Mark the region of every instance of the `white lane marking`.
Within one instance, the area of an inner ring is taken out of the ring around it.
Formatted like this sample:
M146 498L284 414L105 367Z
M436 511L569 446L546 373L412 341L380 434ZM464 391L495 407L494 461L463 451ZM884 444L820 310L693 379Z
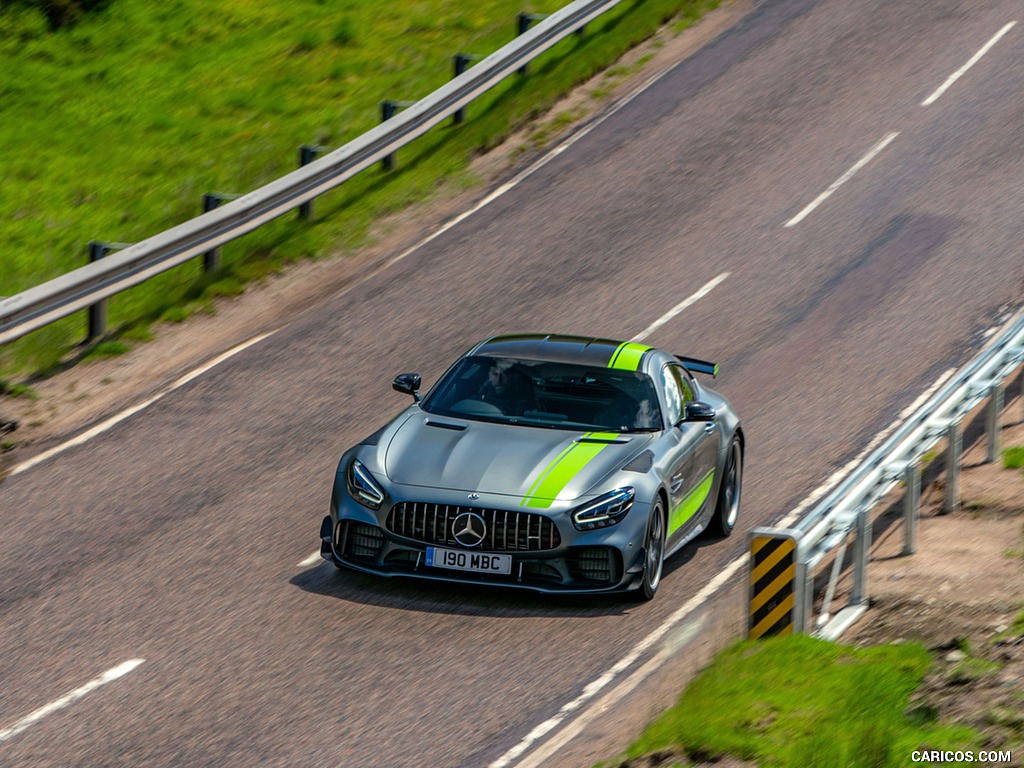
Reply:
M939 99L948 88L950 87L994 46L1016 23L1016 21L1012 21L1007 24L961 67L951 75L947 79L941 86L920 104L922 107L930 105Z
M633 648L631 652L585 688L581 695L564 706L557 715L534 729L517 745L491 764L489 768L507 768L544 736L568 718L571 713L582 707L619 674L629 668L648 649L705 602L747 563L748 557L745 553L732 561L693 598ZM538 745L535 752L517 764L515 768L533 768L543 764L543 757L551 757L552 744L563 746L584 730L585 726L601 714L613 703L622 698L645 678L655 671L670 654L659 654L629 676L596 705L584 710L552 740ZM830 476L795 508L771 525L782 528L789 527L810 507L834 489L840 481L953 375L957 369L948 369L921 395L901 412L898 419L875 436L856 458Z
M308 567L313 565L319 562L324 562L321 556L319 548L318 550L309 556L299 563L297 567Z
M225 352L180 378L164 390L142 402L130 407L71 439L15 466L8 475L13 476L25 471L71 448L82 444L103 433L159 400L171 392L181 387L222 362L264 339L277 331L272 331L252 338Z
M871 150L799 213L783 226L792 227L799 223L817 207L875 157L898 136L899 132L892 132L875 145Z
M16 723L0 731L0 743L8 740L54 712L65 707L100 687L117 679L129 673L143 663L144 659L134 659L125 662L111 669L82 686L66 694L60 698L33 712Z
M491 192L469 210L457 216L434 232L399 254L366 273L362 279L335 295L341 296L361 285L367 280L408 256L512 189L585 136L623 108L674 68L670 67L652 76L594 120L562 143L554 148L512 179ZM116 424L152 404L175 388L208 370L234 354L276 333L279 329L253 337L215 359L209 364L193 371L169 389L127 410L68 442L18 465L7 474L12 476L31 468L51 457L71 447L79 445L109 429Z
M639 342L672 319L684 310L706 295L729 276L730 272L724 272L707 283L694 294L681 302L663 315L639 334L632 339L633 342Z

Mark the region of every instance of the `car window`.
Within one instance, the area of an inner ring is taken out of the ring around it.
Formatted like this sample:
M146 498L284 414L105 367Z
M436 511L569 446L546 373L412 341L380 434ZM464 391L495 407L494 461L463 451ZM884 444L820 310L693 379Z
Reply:
M680 386L678 377L673 371L673 366L667 366L662 369L662 382L666 397L665 398L666 416L669 424L673 425L678 423L682 417L684 400L684 391Z
M467 356L454 365L419 405L427 412L470 419L528 426L623 432L660 430L664 427L653 381L644 373L560 362L478 356Z
M676 380L682 394L683 402L689 402L696 399L694 388L691 380L684 369L678 366L669 366L673 376Z
M663 369L662 380L666 395L666 414L671 425L679 422L683 415L685 403L694 400L696 396L693 384L686 372L680 366L668 365Z

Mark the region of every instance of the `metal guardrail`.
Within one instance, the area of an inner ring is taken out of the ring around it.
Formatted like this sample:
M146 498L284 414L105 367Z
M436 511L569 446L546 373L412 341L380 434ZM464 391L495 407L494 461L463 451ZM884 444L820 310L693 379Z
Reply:
M131 287L239 237L333 189L371 165L387 157L444 120L570 34L618 4L621 0L574 0L423 99L340 148L264 186L186 222L126 248L117 253L11 297L0 300L0 344L4 344Z
M904 500L904 555L915 552L921 481L920 463L926 452L942 439L947 438L945 511L952 511L959 506L959 476L962 447L961 420L985 399L989 400L987 416L987 460L997 460L1000 417L1004 400L1004 383L1024 361L1024 310L977 355L907 419L822 501L809 511L791 529L759 528L751 532L751 569L749 626L751 637L787 632L812 633L834 640L868 609L867 572L871 533L870 512L898 482L905 481L907 489ZM832 616L831 605L852 533L854 537L852 559L853 581L848 603ZM772 540L796 542L795 567L785 570L757 560ZM814 618L814 569L837 549L818 617Z

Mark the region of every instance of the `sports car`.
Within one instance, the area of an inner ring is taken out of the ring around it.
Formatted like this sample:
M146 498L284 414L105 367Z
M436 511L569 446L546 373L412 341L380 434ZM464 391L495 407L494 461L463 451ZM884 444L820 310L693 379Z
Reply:
M330 514L321 522L321 557L339 566L376 574L509 586L551 593L622 592L639 599L652 599L661 581L665 559L703 532L728 537L736 523L740 502L745 435L729 401L694 378L694 373L715 375L715 364L633 343L581 337L534 334L496 336L473 346L421 397L421 376L410 372L394 378L393 387L415 401L380 429L342 455L334 478Z

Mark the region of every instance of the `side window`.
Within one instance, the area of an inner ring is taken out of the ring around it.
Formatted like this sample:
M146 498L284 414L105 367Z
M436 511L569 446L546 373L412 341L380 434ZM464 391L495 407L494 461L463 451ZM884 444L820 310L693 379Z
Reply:
M682 417L684 398L684 391L680 386L678 372L673 366L667 366L662 369L662 382L666 395L666 418L670 426L678 423Z
M673 375L677 380L678 385L682 393L684 403L692 401L696 399L695 391L692 383L689 377L683 369L676 366L670 366Z

